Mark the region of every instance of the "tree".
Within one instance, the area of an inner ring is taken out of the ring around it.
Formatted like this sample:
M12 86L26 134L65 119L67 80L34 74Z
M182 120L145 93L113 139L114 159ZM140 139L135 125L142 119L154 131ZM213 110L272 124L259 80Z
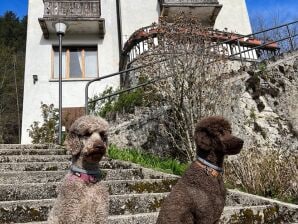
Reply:
M26 29L27 17L25 17L20 21L13 12L6 12L4 16L0 16L0 89L0 143L18 143L20 140L20 128L22 108L23 91L24 69L25 55Z
M254 33L280 26L286 23L282 21L279 10L274 12L272 12L270 18L266 18L262 15L256 15L258 14L253 15L251 20L252 22L252 28ZM287 37L291 34L291 36L295 36L298 32L298 28L297 23L293 24L292 24L287 27L280 27L282 28L272 30L256 35L257 38L264 41L265 42L269 42L275 40L281 40ZM290 40L284 40L278 43L278 44L281 49L281 52L288 52L292 47L290 43ZM297 37L292 39L292 44L294 49L297 49L298 43L298 39ZM297 16L296 21L298 18Z
M166 18L161 20L156 27L158 34L158 44L154 44L153 38L150 42L152 47L135 62L137 65L150 63L158 61L149 67L145 67L140 73L140 77L144 76L161 80L154 85L151 89L152 93L157 94L159 99L157 107L164 108L166 117L160 121L161 127L175 149L179 151L189 161L193 160L195 156L195 144L193 140L193 135L197 121L201 118L209 115L218 114L227 105L230 98L226 93L228 86L224 83L229 77L224 48L217 46L214 40L212 40L212 30L200 25L195 17L186 16L182 14L171 23L167 23Z

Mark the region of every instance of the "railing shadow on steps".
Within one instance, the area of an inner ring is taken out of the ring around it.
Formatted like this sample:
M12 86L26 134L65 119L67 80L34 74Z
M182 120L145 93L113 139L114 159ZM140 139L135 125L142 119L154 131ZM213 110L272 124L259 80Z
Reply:
M298 38L298 20L289 23L247 35L241 35L237 34L237 36L217 43L209 46L208 48L213 48L222 46L230 48L227 58L231 60L240 60L242 64L245 62L254 62L256 63L268 59L273 56L277 56L283 53L296 50L298 41L294 38ZM90 80L85 87L85 115L89 114L88 105L120 94L152 84L161 80L169 78L170 76L161 77L159 78L150 80L144 83L120 90L108 95L91 100L90 101L88 92L89 88L92 83L116 76L124 75L125 76L129 76L130 72L138 70L152 65L156 63L160 63L163 61L156 61L154 62L131 68ZM150 37L149 33L156 35L149 27L144 27L134 32L127 43L131 42L136 45L142 42L140 41L130 41L130 39L136 36L137 32L141 32L148 31L148 38ZM267 34L274 31L279 38L269 40ZM124 48L130 49L124 51L124 57L134 48L125 46ZM260 40L257 44L248 42L253 39ZM290 30L290 26L294 26L294 29ZM247 56L247 53L254 56L253 57ZM214 31L220 33L227 33L220 31ZM257 55L256 59L254 55ZM134 61L130 61L130 64Z

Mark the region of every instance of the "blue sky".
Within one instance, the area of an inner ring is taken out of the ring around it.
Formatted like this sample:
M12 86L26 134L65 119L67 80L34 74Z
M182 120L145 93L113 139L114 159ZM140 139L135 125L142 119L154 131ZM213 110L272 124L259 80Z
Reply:
M272 19L275 15L279 15L279 19L281 23L289 21L298 20L298 0L246 0L249 13L251 19L256 17L260 15L264 17L268 21ZM21 18L27 14L27 8L28 0L0 0L0 15L3 15L4 12L8 10L14 11ZM34 0L37 1L43 1L41 0Z
M280 22L283 23L289 22L293 21L298 20L298 0L246 0L248 10L251 21L255 18L259 16L261 16L269 23L274 17L278 16Z
M7 11L12 11L16 13L18 17L22 18L23 16L27 15L27 12L28 0L0 0L0 15L2 15ZM37 1L43 1L41 0L34 0Z

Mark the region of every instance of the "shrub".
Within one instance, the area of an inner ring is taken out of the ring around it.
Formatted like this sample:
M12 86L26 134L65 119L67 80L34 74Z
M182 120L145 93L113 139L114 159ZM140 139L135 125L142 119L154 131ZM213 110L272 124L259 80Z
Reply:
M235 159L228 159L225 164L225 179L227 186L234 188L240 188L240 189L250 193L273 198L277 198L281 200L293 203L298 203L298 180L297 176L298 170L297 163L298 165L298 155L290 152L282 152L278 150L271 149L263 150L254 148L252 149L243 150Z
M48 105L41 102L41 110L42 112L43 122L40 126L40 122L36 121L34 121L32 125L31 124L30 129L26 129L29 131L29 135L32 139L32 143L35 144L56 143L57 141L57 137L55 128L56 128L58 123L59 117L58 110L56 107L55 109L53 104Z
M101 104L99 105L95 103L90 107L91 112L95 114L105 118L109 118L113 117L116 113L133 113L136 106L137 107L143 106L145 105L144 96L144 90L142 89L138 89L136 90L122 93L117 96L113 96L98 102ZM111 87L107 89L102 93L94 97L94 99L99 98L110 95L111 94L120 90L117 90L113 91Z

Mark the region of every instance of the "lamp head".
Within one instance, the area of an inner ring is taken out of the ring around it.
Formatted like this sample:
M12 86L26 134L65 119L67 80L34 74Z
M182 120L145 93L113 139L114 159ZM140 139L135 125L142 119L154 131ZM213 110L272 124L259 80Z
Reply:
M53 23L54 28L55 28L57 35L61 34L64 35L68 27L68 24L64 22L59 21L55 23Z

